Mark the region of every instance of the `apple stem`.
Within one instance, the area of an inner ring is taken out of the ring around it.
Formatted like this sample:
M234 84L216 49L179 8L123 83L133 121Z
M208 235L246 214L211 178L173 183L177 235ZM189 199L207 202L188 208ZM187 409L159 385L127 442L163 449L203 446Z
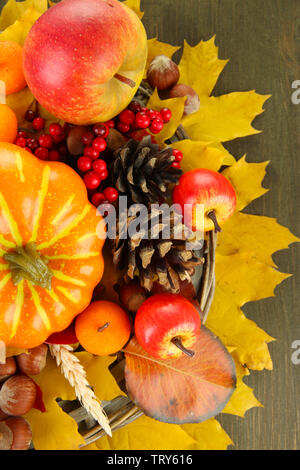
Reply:
M39 104L37 100L36 99L35 106L35 112L38 117L40 115Z
M99 327L97 331L100 332L101 332L106 329L109 325L109 322L108 322L103 325L104 326Z
M127 77L125 77L117 73L113 77L125 84L131 87L131 88L135 88L136 84L134 81Z
M193 357L195 354L195 352L184 347L183 343L182 345L182 340L180 336L176 336L178 337L175 337L171 340L174 345L178 348L185 354L190 357Z
M213 221L215 228L215 232L221 232L222 230L219 224L218 223L215 212L213 209L212 211L211 211L207 214L207 218L208 217Z

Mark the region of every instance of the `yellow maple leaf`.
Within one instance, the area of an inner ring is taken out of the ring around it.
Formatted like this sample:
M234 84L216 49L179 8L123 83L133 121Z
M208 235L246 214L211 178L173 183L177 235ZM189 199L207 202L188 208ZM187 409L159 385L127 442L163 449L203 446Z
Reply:
M216 274L217 278L217 285L213 302L206 322L206 326L217 335L226 346L230 346L235 348L235 353L241 364L246 364L250 368L258 370L267 369L272 369L272 362L267 345L273 339L252 321L246 318L239 305L239 301L235 300L231 300L231 294L234 287L230 290L226 290L227 283L233 282L232 276L226 276L226 268L228 270L229 257L222 257L222 263L223 272L220 272L220 258L217 254ZM234 275L238 277L233 281L240 282L237 268ZM245 281L243 278L241 290L245 288ZM238 258L238 262L242 264L243 260ZM256 270L256 265L252 265L251 268ZM264 291L263 296L269 296ZM250 284L252 279L248 279Z
M236 210L241 211L254 200L265 194L269 190L262 187L262 181L266 173L266 168L270 161L259 163L248 163L245 157L242 157L241 159L230 167L223 171L223 175L231 182L235 189L237 197L237 205Z
M0 30L3 30L0 36L0 40L9 40L23 45L27 35L33 24L48 8L48 0L25 0L22 2L18 2L15 0L8 0L1 12L0 19ZM20 126L24 126L26 124L25 119L25 113L35 101L35 99L28 87L18 92L10 95L6 97L6 102L11 109L15 112Z
M35 22L42 14L41 8L37 7L36 3L32 0L31 2L28 2L28 8L24 11L20 10L21 15L10 25L1 33L0 40L8 40L19 43L22 47L26 38L32 26ZM45 2L36 2L40 7L43 3L45 6Z
M155 135L155 139L159 144L163 144L167 140L173 136L180 125L183 113L184 107L185 98L174 98L165 100L161 100L158 94L157 90L155 90L148 102L147 106L155 110L159 110L164 107L168 107L172 113L172 118L169 122L165 124L164 129L157 135Z
M246 364L249 368L258 370L267 369L272 369L272 362L267 345L273 339L252 321L247 318L240 308L248 302L255 301L274 295L275 288L290 275L278 271L272 259L272 254L276 251L286 248L292 243L298 241L286 228L282 227L273 219L245 214L239 212L253 200L265 193L266 189L262 187L267 162L256 164L249 163L243 158L227 169L223 173L234 185L237 195L237 211L224 226L218 240L216 256L216 291L207 321L207 326L219 336L226 346L231 346L235 348L235 354L241 364Z
M64 377L54 360L48 356L47 362L46 366L41 373L33 377L34 381L38 384L42 391L42 396L46 411L42 412L36 409L32 409L25 417L29 423L32 429L34 446L36 450L75 450L85 443L83 437L79 434L77 424L73 418L63 411L56 401L57 398L71 401L76 399L74 389ZM85 369L88 381L93 388L98 399L101 400L107 400L112 399L123 394L116 383L108 368L110 364L115 360L111 357L97 357L86 352L74 353L79 359Z
M58 398L65 400L73 400L76 398L74 390L62 374L53 359L48 356L47 362L46 366L41 373L33 377L34 381L40 386L43 396L43 400L46 410L44 413L34 408L24 416L29 423L32 430L34 446L36 450L58 450L62 449L69 450L75 450L80 445L84 443L83 437L79 435L77 424L70 416L61 409L56 400Z
M108 370L109 366L115 361L115 357L103 356L95 356L85 351L74 354L78 357L86 372L88 381L92 386L97 397L100 401L105 400L111 400L118 396L124 395L124 392L122 392L117 383L113 377Z
M220 74L229 60L220 60L218 56L218 49L215 45L215 37L214 37L207 41L202 41L197 45L193 47L191 46L185 41L182 57L179 64L180 76L179 83L189 84L198 94L200 97L204 95L209 96L212 92L218 79Z
M247 214L240 212L236 212L232 218L228 220L224 226L222 231L218 237L218 254L230 256L238 252L236 251L250 253L252 257L270 266L276 267L272 257L273 253L280 250L287 249L292 244L300 240L292 234L288 228L282 226L273 218ZM255 233L255 243L253 243L253 233Z
M134 11L140 19L142 19L144 15L140 8L140 0L125 0L123 3L128 7Z
M27 9L32 7L41 13L45 12L48 7L48 0L25 0L21 2L14 0L8 0L4 6L1 12L0 21L0 31L4 30L21 18Z
M209 169L214 171L218 171L228 160L226 153L214 147L209 146L208 143L186 139L175 143L172 145L183 153L183 159L181 165L183 172L186 172L198 168L202 168Z
M226 154L226 158L224 161L224 165L228 165L229 166L236 162L236 158L230 153L228 149L226 149L222 143L218 142L214 142L214 143L209 146L211 146L216 148L220 150Z
M235 361L236 367L237 383L236 388L230 400L225 407L222 412L222 413L235 415L240 417L244 417L247 411L254 407L262 407L263 405L258 401L254 395L252 387L251 388L243 382L243 378L249 375L249 371L247 367L240 364L239 358L237 356L235 352L233 352L232 355Z
M174 450L180 445L180 449L185 449L189 448L195 444L194 438L187 433L178 425L165 423L160 422L146 416L142 416L135 421L114 432L112 438L106 436L99 439L94 443L84 448L87 450L112 450L116 449L121 450Z
M252 126L252 122L256 116L263 112L263 105L270 95L263 96L258 94L254 91L246 92L235 92L217 97L208 97L202 96L200 99L200 109L196 112L186 116L182 119L182 123L186 130L190 138L204 141L225 142L238 138L260 133L261 131L257 130Z
M226 450L228 446L233 444L231 439L223 429L220 424L216 419L212 418L202 423L196 424L187 424L180 426L184 431L193 438L195 442L188 450Z

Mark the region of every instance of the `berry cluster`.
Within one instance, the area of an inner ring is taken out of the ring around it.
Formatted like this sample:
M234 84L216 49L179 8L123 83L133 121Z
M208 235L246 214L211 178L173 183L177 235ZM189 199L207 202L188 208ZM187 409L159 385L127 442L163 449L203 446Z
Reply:
M113 203L118 199L118 192L114 187L110 186L106 187L104 190L100 191L100 187L103 181L107 180L109 176L109 172L107 167L107 163L101 154L107 149L107 140L110 128L114 127L115 125L114 121L109 121L105 123L99 123L87 128L87 131L81 136L81 141L84 145L83 155L78 158L77 163L77 169L82 175L83 180L90 194L91 202L97 207L102 203L106 202Z
M144 107L137 101L132 101L126 109L120 113L116 120L116 127L121 133L130 135L133 131L142 130L148 129L152 134L156 134L160 133L163 129L165 124L171 120L172 116L171 110L167 108L163 108L159 111L158 111Z
M171 120L173 114L169 108L163 108L159 111L144 107L137 101L132 101L127 108L114 118L104 123L98 123L92 126L87 126L80 140L84 147L81 155L75 159L74 155L70 154L68 147L68 133L73 126L67 123L62 126L57 123L51 123L46 133L45 127L46 123L37 111L30 110L26 111L25 120L31 124L31 129L19 129L16 139L15 144L34 154L38 159L52 161L63 161L73 167L81 176L88 191L90 200L96 207L105 202L113 203L118 200L118 190L109 183L109 175L108 162L111 157L111 153L107 147L107 138L111 128L115 128L124 135L126 139L135 138L139 140L137 133L149 135L147 131L153 134L157 134L163 130L165 124ZM173 154L175 158L172 166L179 169L182 158L182 153L174 148Z
M116 201L119 195L117 189L112 186L109 186L102 190L102 182L109 184L109 173L107 165L105 152L107 148L107 144L106 139L111 128L115 128L127 138L134 138L134 132L147 129L154 134L160 133L166 123L171 119L172 115L171 111L167 108L157 111L143 107L136 101L133 102L115 118L104 123L99 123L87 128L87 131L81 136L81 141L84 145L83 155L78 158L77 163L77 169L82 175L83 180L89 192L91 201L97 208L100 204L108 202L112 203ZM180 162L182 158L181 152L177 151L181 154L176 157L173 166L180 169Z
M32 124L32 129L23 129L18 131L15 144L34 154L38 158L42 160L59 161L67 154L67 149L65 141L68 129L68 125L61 126L60 124L56 123L50 124L48 133L44 132L46 121L31 109L26 112L25 119Z
M180 164L183 158L183 154L180 150L176 149L173 149L173 155L175 158L174 162L170 165L173 167L179 169L181 169L181 165Z

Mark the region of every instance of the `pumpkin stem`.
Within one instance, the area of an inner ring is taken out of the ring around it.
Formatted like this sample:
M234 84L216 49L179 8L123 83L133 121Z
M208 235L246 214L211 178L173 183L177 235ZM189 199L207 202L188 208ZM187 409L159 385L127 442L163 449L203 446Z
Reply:
M51 282L53 274L47 266L47 260L36 250L36 244L32 242L27 244L23 247L16 247L14 251L7 253L3 256L4 260L8 262L12 277L13 283L16 284L25 279L35 285L51 290Z

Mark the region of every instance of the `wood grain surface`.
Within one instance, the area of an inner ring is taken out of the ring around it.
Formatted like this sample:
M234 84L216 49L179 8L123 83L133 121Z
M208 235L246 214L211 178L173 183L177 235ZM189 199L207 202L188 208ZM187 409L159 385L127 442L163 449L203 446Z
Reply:
M262 134L238 140L226 145L237 158L247 153L247 161L256 162L270 160L265 185L271 190L264 197L251 204L245 212L274 217L283 225L288 226L294 234L300 236L300 216L299 212L300 188L300 105L292 104L291 97L293 91L291 87L294 80L300 80L300 0L142 0L141 4L145 14L143 21L146 27L149 38L154 37L174 45L182 45L185 38L192 46L215 35L221 58L230 60L214 91L215 95L236 91L244 91L254 89L261 94L272 94L272 98L265 105L266 112L255 120L255 127L264 130ZM233 450L291 450L300 449L300 365L293 365L291 358L293 341L300 340L299 284L300 276L300 245L296 244L289 249L276 254L273 258L283 272L293 273L293 277L289 278L276 289L276 296L265 300L249 304L243 309L246 315L278 340L270 345L275 370L253 373L245 380L248 385L254 388L256 396L265 407L247 411L245 419L223 414L220 421L235 443ZM6 2L0 0L0 7Z
M253 162L270 161L264 185L271 190L265 196L251 204L245 212L274 217L283 225L288 226L295 235L300 236L300 106L292 103L291 98L293 81L300 80L300 4L299 0L165 0L142 0L142 9L146 12L143 20L149 37L157 36L160 40L181 46L185 38L192 46L215 35L221 59L230 58L213 94L217 95L234 91L244 91L254 89L261 94L272 94L272 98L265 105L266 112L255 120L255 127L264 130L262 134L234 141L226 145L237 158L247 153L247 160ZM246 315L278 341L269 344L274 365L274 371L252 372L245 382L255 390L255 395L265 407L247 411L245 419L222 414L220 421L235 443L232 449L255 450L300 449L300 365L293 365L291 358L293 340L300 340L300 313L299 306L300 256L299 245L295 244L289 249L276 254L273 258L282 271L295 274L277 288L275 297L249 304L243 309Z

